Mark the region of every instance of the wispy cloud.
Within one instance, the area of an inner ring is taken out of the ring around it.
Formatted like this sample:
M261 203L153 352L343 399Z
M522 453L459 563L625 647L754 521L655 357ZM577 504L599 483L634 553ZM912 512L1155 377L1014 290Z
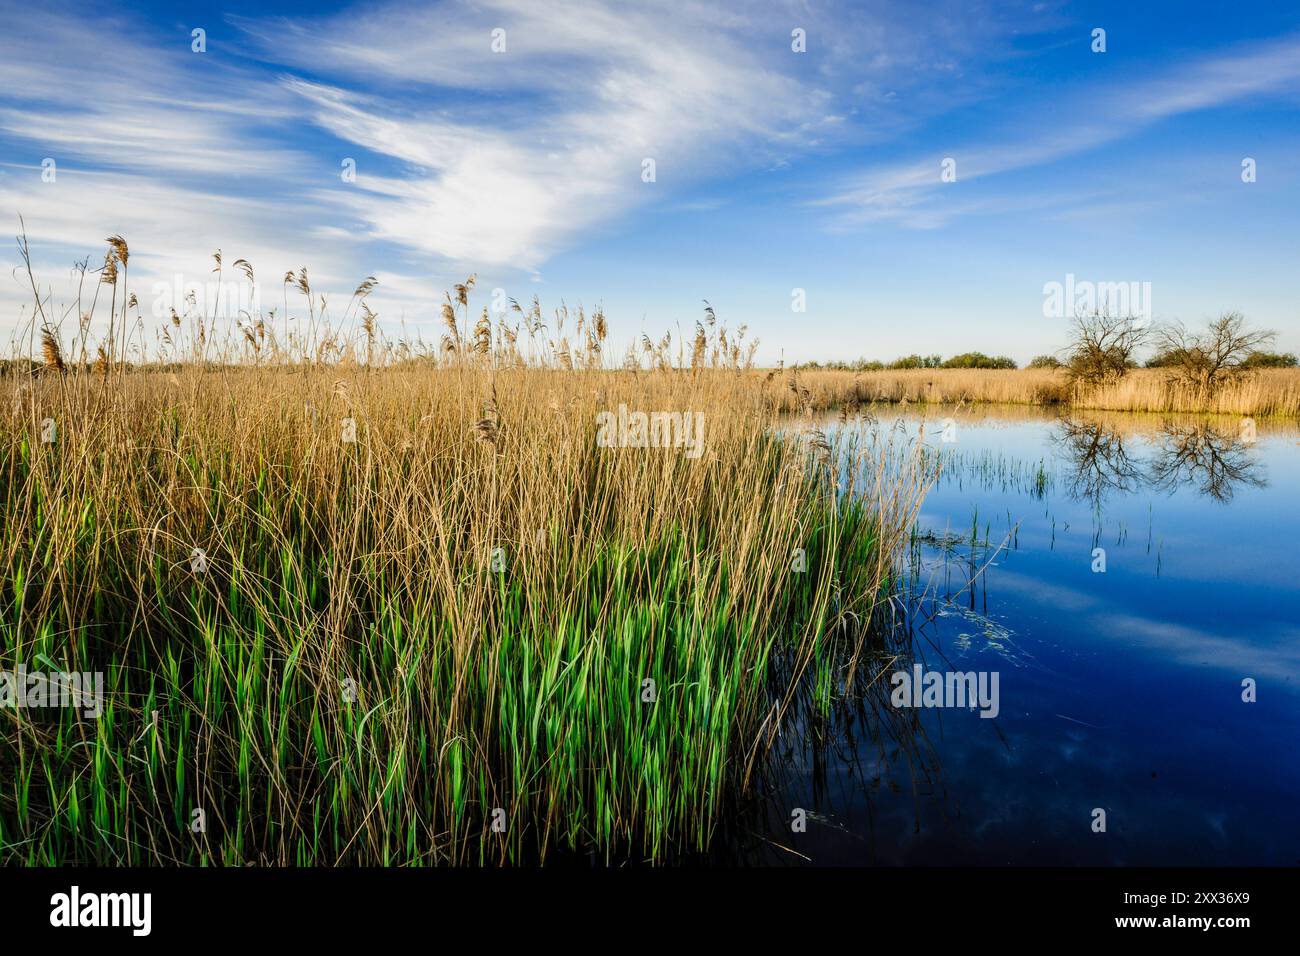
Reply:
M645 4L629 7L589 2L550 7L512 0L481 4L455 3L444 6L437 31L411 31L409 8L393 7L298 25L240 24L263 41L267 54L294 68L309 65L345 82L364 75L367 93L290 78L285 86L301 96L310 119L339 140L403 164L393 175L377 174L360 161L357 190L342 201L368 225L371 235L453 260L534 268L585 231L701 178L735 169L744 153L764 155L791 148L824 123L825 96L786 75L737 39L747 24L704 6ZM469 87L495 94L447 105L445 90ZM654 161L655 182L643 180L644 161ZM492 30L504 30L494 53Z
M1082 155L1135 135L1158 122L1186 113L1224 105L1255 94L1295 94L1300 87L1300 35L1247 46L1165 70L1160 76L1073 91L1041 104L1034 123L1022 121L996 132L996 140L984 139L955 145L942 154L932 154L850 176L830 195L813 201L813 205L835 209L839 226L888 221L919 228L937 227L965 214L1007 210L1005 196L956 200L951 184L941 180L941 162L954 159L958 183L968 183L1047 165L1066 158ZM1019 203L1031 202L1031 196L1020 190ZM1058 204L1073 193L1067 190L1054 201Z
M930 74L946 76L995 28L954 6L929 29L895 3L865 11L772 1L728 13L711 4L658 0L633 6L602 0L585 0L546 9L525 0L451 0L438 6L434 30L427 7L398 2L314 18L234 18L210 32L207 53L193 54L186 25L144 23L129 16L34 10L8 19L0 43L0 141L9 144L0 171L0 211L11 224L23 213L37 254L66 259L93 251L102 235L122 233L132 241L137 277L142 283L197 269L219 245L274 271L310 261L321 281L353 282L360 249L378 253L391 280L375 299L390 314L424 309L433 296L405 296L436 267L454 271L498 267L536 273L552 255L591 238L638 207L665 201L674 209L689 187L749 170L789 170L800 156L884 125L898 89L920 89ZM791 50L791 31L798 26L818 53L814 70ZM42 181L38 163L49 156L59 164L56 182ZM338 175L345 157L358 163L354 183ZM7 285L0 293L5 310L21 293ZM494 29L504 30L502 53L492 50ZM643 178L645 160L654 160L655 182Z
M645 211L656 209L655 225L691 231L728 225L741 236L757 208L794 221L817 246L826 218L806 215L805 198L816 193L835 225L941 226L955 217L1051 208L1092 195L1112 195L1106 184L1075 182L1058 189L938 192L938 161L955 154L963 184L1045 165L1131 135L1168 116L1294 89L1298 59L1294 37L1213 54L1126 85L1078 86L1056 106L1077 120L1018 124L1007 117L1033 117L1037 85L1025 88L1014 63L1058 44L1063 20L1053 4L940 2L922 17L906 2L806 4L800 0L766 0L725 10L707 2L586 0L547 6L520 0L446 0L435 5L389 2L288 19L270 14L209 22L207 53L190 52L189 22L69 4L5 15L0 39L0 220L14 226L22 213L40 266L54 277L117 232L131 241L133 280L145 283L205 268L212 249L252 259L263 276L309 263L320 286L346 292L367 273L384 279L371 302L388 318L432 319L440 288L474 270L502 284L538 277L560 255L633 244ZM11 278L13 247L0 249L0 328L9 327L25 292ZM970 106L978 110L989 133L948 149L946 139ZM589 288L556 294L610 295L606 276L592 275ZM57 183L42 181L40 161L58 160ZM815 271L817 252L795 269L800 250L789 250L793 271ZM808 55L790 49L795 28L806 31ZM355 182L339 176L346 158L357 161ZM493 29L504 29L504 52L492 52ZM643 182L644 160L654 160L656 182ZM886 150L916 161L881 162ZM716 279L753 286L752 275Z

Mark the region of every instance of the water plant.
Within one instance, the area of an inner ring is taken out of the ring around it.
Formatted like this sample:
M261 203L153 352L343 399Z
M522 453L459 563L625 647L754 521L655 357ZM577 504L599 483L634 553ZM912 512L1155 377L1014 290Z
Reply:
M504 328L455 338L435 356L373 341L314 339L295 352L278 342L252 355L215 349L216 323L190 325L197 359L137 364L106 338L101 367L66 360L4 375L0 428L0 665L11 670L38 660L105 676L104 712L95 720L74 709L0 709L0 862L26 864L420 865L546 862L568 856L657 863L707 849L721 819L737 805L791 711L794 689L812 680L823 702L852 679L927 479L906 444L788 441L762 383L736 366L727 348L691 368L651 345L652 368L607 369L599 359L604 318L582 322L581 349L555 339L531 362ZM673 447L601 447L595 440L597 415L619 406L702 412L707 436L698 458ZM468 314L468 289L457 289L448 312Z

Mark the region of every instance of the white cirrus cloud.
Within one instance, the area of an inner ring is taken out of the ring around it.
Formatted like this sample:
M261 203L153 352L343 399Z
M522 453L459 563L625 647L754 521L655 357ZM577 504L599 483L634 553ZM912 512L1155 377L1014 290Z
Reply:
M338 79L332 85L287 78L284 87L300 95L311 120L336 138L398 163L398 171L368 175L360 165L356 193L342 201L369 226L371 235L459 261L535 268L575 237L659 193L799 145L827 123L825 95L781 72L743 40L748 22L701 5L575 3L559 8L506 0L480 4L454 3L441 6L437 30L409 30L410 8L391 7L309 23L239 23L277 59L292 68L312 67ZM491 31L505 29L505 52L491 52ZM656 183L642 181L645 159L654 159ZM468 88L480 95L449 99L448 91Z
M940 176L942 160L955 159L958 183L967 183L1048 164L1084 154L1132 136L1162 120L1239 101L1253 95L1295 96L1300 87L1300 35L1250 44L1175 66L1137 81L1094 86L1052 99L1032 127L1021 122L995 132L997 142L977 141L954 145L943 155L935 154L871 169L842 180L831 194L812 201L812 205L836 210L836 225L847 227L876 222L893 222L917 228L935 228L967 213L1005 211L1004 197L990 197L983 201L959 200Z

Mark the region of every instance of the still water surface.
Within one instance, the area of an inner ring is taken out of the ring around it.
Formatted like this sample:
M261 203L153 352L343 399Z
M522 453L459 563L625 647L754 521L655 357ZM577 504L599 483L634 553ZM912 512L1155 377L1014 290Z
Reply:
M881 412L878 423L822 426L919 432L945 460L942 475L921 508L915 557L916 591L910 650L926 670L998 673L997 718L960 708L899 710L890 704L890 675L914 661L876 662L877 685L822 719L807 716L781 738L780 773L757 831L741 851L747 862L841 864L1041 864L1212 865L1300 863L1300 588L1296 550L1300 535L1300 433L1293 425L1260 423L1253 437L1237 419L1078 413L1063 419L1042 411ZM807 832L791 832L791 807L807 811ZM1255 682L1256 702L1242 700L1247 678ZM1105 810L1105 833L1094 830L1097 809Z

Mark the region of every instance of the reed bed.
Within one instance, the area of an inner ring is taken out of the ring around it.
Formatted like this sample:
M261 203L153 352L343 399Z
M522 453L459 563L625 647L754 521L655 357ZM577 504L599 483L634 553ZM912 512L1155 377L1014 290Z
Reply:
M781 417L780 384L707 358L695 368L581 369L555 356L534 363L489 344L401 362L169 363L165 366L65 363L1 376L0 439L0 667L104 673L105 711L93 719L74 709L0 709L0 862L31 865L400 865L537 863L573 857L663 863L706 852L721 821L742 808L800 685L849 686L929 478L917 449L802 430ZM703 412L707 439L698 459L677 448L598 447L596 415L618 407Z
M1268 417L1300 417L1300 369L1261 369L1243 374L1211 394L1183 384L1161 369L1135 369L1117 382L1100 388L1072 387L1064 371L1048 369L1001 370L917 369L857 372L808 370L796 373L816 409L875 402L944 404L985 403L1033 405L1066 405L1076 408L1118 411L1212 413ZM792 396L783 403L790 409L798 408L801 402Z

